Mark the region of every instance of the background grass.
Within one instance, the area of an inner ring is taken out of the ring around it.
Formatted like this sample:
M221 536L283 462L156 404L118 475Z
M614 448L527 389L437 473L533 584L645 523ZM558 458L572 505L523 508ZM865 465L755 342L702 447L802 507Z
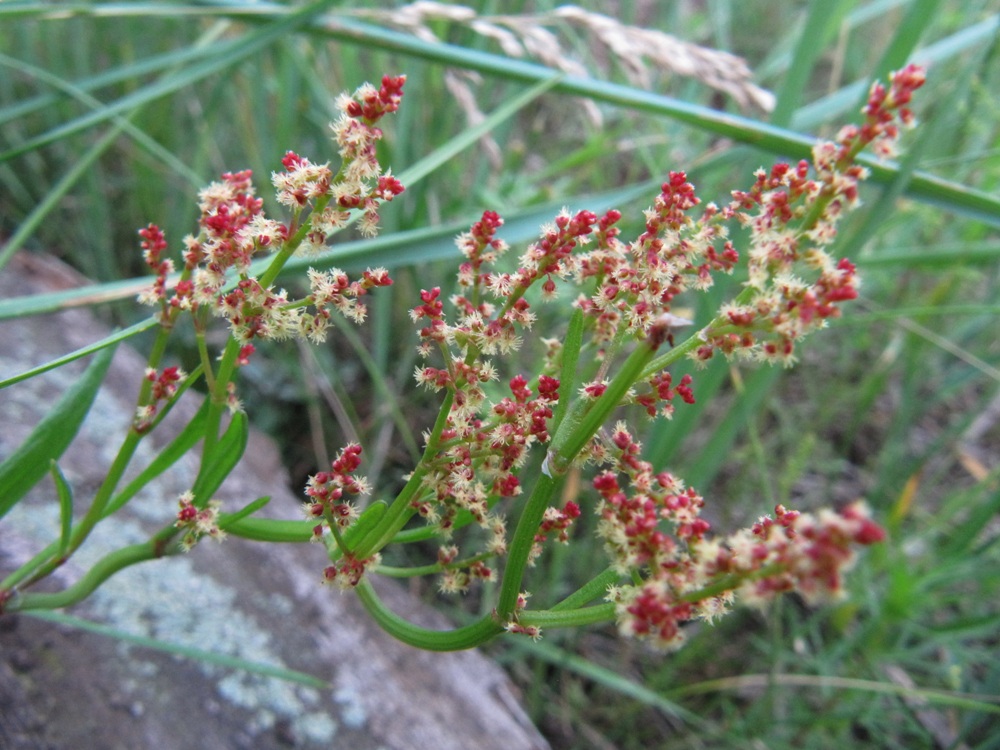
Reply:
M866 187L865 205L843 229L840 251L858 260L864 278L863 297L831 330L808 341L795 370L739 368L719 362L696 374L698 403L648 431L647 457L678 472L702 491L723 531L783 502L805 509L866 497L891 536L852 572L848 601L816 612L789 598L764 613L739 611L715 626L690 628L687 648L668 656L653 655L603 629L552 634L538 644L504 640L493 651L523 686L530 711L556 747L998 747L1000 588L997 512L1000 505L1000 338L997 333L1000 206L995 197L1000 176L1000 20L994 3L935 0L619 3L618 18L743 56L777 100L773 112L745 111L695 79L657 75L649 92L629 86L621 66L602 58L579 29L557 28L567 49L595 72L596 80L562 79L531 61L501 59L499 47L459 24L430 24L447 45L431 46L343 3L251 5L221 1L196 3L4 3L0 14L0 265L17 249L55 253L107 288L141 273L135 230L153 220L176 242L195 225L194 191L221 172L251 167L262 181L289 148L322 161L331 151L326 128L336 93L387 72L408 74L404 106L390 126L383 159L398 173L435 153L443 157L384 212L385 235L377 244L338 244L328 263L392 266L398 284L379 298L364 332L345 331L326 348L258 358L248 375L256 424L279 436L292 474L301 479L347 438L372 446L368 472L388 490L415 452L431 408L412 391L413 345L405 315L425 279L452 277L454 234L487 207L506 215L505 238L525 241L556 208L618 206L635 226L668 170L687 169L704 199L724 200L759 165L800 156L812 136L829 134L854 116L870 80L910 60L931 64L929 82L915 106L922 126L906 138L901 164ZM542 559L531 583L540 598L586 580L599 569L601 552L585 523L572 550L554 550ZM488 120L498 159L476 138L467 112L444 85L447 70L475 72L474 101ZM481 14L545 12L554 2L469 2ZM131 324L144 313L125 302L104 311ZM695 315L704 314L718 297L692 300ZM600 125L587 117L584 100L602 114ZM607 12L607 3L580 3Z

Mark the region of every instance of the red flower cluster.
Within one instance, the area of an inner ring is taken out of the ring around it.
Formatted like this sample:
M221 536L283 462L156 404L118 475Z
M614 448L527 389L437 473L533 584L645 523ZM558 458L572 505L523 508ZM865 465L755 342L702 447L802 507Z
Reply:
M179 510L176 516L175 527L186 531L181 540L181 547L185 552L190 550L202 537L207 536L221 542L227 534L218 527L221 504L219 500L210 500L204 507L200 508L195 505L195 499L192 493L189 491L182 494L179 499Z
M317 473L309 478L305 493L308 499L304 506L307 517L325 520L327 524L345 528L358 516L358 510L349 498L364 494L369 491L367 481L364 477L353 476L361 464L362 447L356 444L347 444L331 464L331 470ZM322 536L323 528L322 523L314 529L314 537Z
M361 464L362 447L352 443L344 447L332 462L330 471L320 472L309 478L306 490L307 500L303 507L308 518L322 520L313 529L313 540L317 541L323 538L325 527L329 527L337 539L339 548L340 531L347 528L360 514L350 498L369 493L370 489L365 477L355 475ZM380 557L376 553L362 560L348 550L340 547L341 557L323 570L323 582L335 584L342 588L351 588L359 583L366 571L379 563Z
M402 89L406 80L406 76L387 76L382 77L381 86L377 91L373 86L367 85L359 88L355 95L355 100L350 102L345 109L346 113L351 117L364 119L369 125L375 123L385 115L397 111L403 94Z
M692 404L696 402L691 386L692 378L689 374L685 374L677 385L673 385L672 377L669 372L664 371L651 376L646 382L650 391L635 396L634 402L645 408L650 418L655 417L658 413L669 419L672 415L675 408L671 402L678 394L685 403Z
M169 366L158 372L152 368L147 369L145 375L146 379L151 385L143 403L138 406L132 427L138 432L144 432L150 428L159 410L159 402L172 400L177 393L179 385L188 375L177 366Z

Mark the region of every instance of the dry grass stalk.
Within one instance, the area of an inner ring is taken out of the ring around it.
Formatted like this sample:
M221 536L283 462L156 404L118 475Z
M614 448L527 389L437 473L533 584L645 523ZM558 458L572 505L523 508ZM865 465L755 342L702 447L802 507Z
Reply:
M444 22L462 26L497 43L504 54L517 58L530 58L571 75L585 77L590 75L588 68L571 54L570 45L553 29L565 31L571 28L581 31L593 62L606 61L608 65L617 64L632 84L647 89L655 88L662 73L692 78L732 98L743 109L757 108L768 112L774 107L774 95L752 82L752 72L744 60L733 54L684 41L658 30L628 25L610 16L586 10L575 5L564 5L547 14L480 16L470 7L427 0L418 1L392 10L358 9L353 13L393 26L431 43L441 41L429 24Z

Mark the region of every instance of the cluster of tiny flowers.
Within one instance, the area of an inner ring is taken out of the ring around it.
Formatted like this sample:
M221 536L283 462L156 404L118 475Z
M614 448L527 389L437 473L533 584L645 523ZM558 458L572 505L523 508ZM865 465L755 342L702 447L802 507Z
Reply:
M530 596L530 592L522 592L518 594L513 616L504 626L505 631L512 634L528 636L534 640L539 640L542 635L542 631L540 627L533 625L525 625L518 622L518 617L521 612L526 609L528 599Z
M320 521L313 528L313 541L323 540L325 528L331 528L339 540L339 531L349 527L360 513L351 499L371 492L366 478L355 474L361 465L362 447L354 443L346 445L331 463L330 471L319 472L309 478L306 489L307 500L304 505L304 512L309 519ZM339 549L341 557L323 570L323 582L347 589L356 586L362 579L366 571L378 564L380 559L377 554L364 559L359 559L347 550Z
M200 508L195 505L195 498L191 492L187 491L179 497L179 510L176 517L175 527L185 532L180 542L181 548L186 552L193 548L202 537L207 536L221 542L226 536L225 532L219 528L218 524L221 502L217 500L211 500L205 507Z
M695 222L685 213L701 203L683 172L672 172L646 215L645 231L633 242L625 245L619 238L619 229L612 225L621 218L617 211L609 212L602 221L596 249L577 258L576 274L579 281L593 280L596 290L590 297L580 299L578 304L595 322L595 340L600 343L613 340L623 328L638 337L646 337L659 319L669 314L674 297L689 289L704 290L713 284L712 272L732 273L739 256L726 237L726 226L711 220L714 210L711 206L701 222ZM717 242L723 242L721 250L716 249Z
M565 503L563 508L549 507L545 509L539 529L534 538L534 542L528 557L528 562L533 565L542 552L542 544L553 537L556 542L564 545L569 543L572 524L581 514L580 506L575 502L571 500Z
M336 102L342 113L339 119L331 125L343 162L340 177L332 191L334 202L340 210L360 208L364 211L359 227L364 236L374 236L379 221L378 206L381 201L388 201L403 191L403 187L388 171L383 175L376 155L376 145L384 133L375 124L385 115L397 111L401 99L405 76L392 77L384 76L379 89L369 84L361 86L352 97L343 94Z
M748 256L750 300L724 308L720 321L701 332L704 344L694 352L695 359L706 360L717 350L727 356L751 357L791 364L794 360L794 342L840 314L838 304L857 297L858 281L855 265L846 259L835 260L826 250L837 236L837 225L845 213L858 205L858 186L868 171L853 161L862 149L871 146L880 157L891 154L902 125L911 126L915 118L907 106L914 91L925 82L924 70L912 65L892 75L890 89L874 83L863 111L864 124L842 128L835 142L821 143L814 147L812 163L804 160L795 165L777 163L770 171L758 170L754 185L747 191L734 191L732 201L717 214L724 219L734 218L750 230L751 240Z
M669 419L674 414L674 406L672 402L675 396L679 396L685 403L695 404L695 397L691 385L693 378L686 373L675 386L670 372L663 371L655 374L648 378L643 384L649 390L638 393L633 397L633 402L644 407L649 417L662 416Z
M449 594L463 593L468 591L474 581L496 581L495 571L487 565L481 556L467 560L458 560L459 549L457 545L441 545L438 551L438 564L443 568L439 583L439 589L442 593Z
M304 512L308 518L323 521L313 529L314 540L322 537L325 525L335 525L342 529L347 528L360 513L350 498L366 494L371 490L365 477L353 475L360 466L362 450L361 445L351 444L345 446L331 464L331 470L317 473L309 478L305 492L308 499L304 505Z
M174 268L172 262L161 257L166 244L161 230L153 224L140 231L145 261L156 275L156 282L139 296L142 302L160 306L164 316L171 310L196 311L204 305L229 322L233 335L245 345L239 361L244 365L253 349L252 340L297 337L324 342L333 310L357 322L364 319L367 309L358 300L372 288L392 284L385 268L368 269L360 280L351 281L341 270L309 271L310 294L302 299L290 299L286 291L262 284L249 273L254 256L278 252L292 244L297 253L314 253L325 247L330 235L348 224L354 214L359 214L362 235L371 236L377 232L379 206L403 192L404 186L388 173L383 174L376 158L376 145L383 132L375 123L398 108L405 76L385 77L379 90L365 84L352 97L344 95L337 101L342 115L332 126L343 164L335 175L327 163L317 164L289 150L282 159L283 171L271 174L278 202L292 214L287 224L265 216L262 200L256 196L250 170L226 174L199 193L199 233L184 238L184 270L169 294L167 278Z
M650 464L639 458L640 446L621 422L611 435L607 458L613 465L592 480L600 498L598 531L617 570L624 574L645 570L643 583L612 588L608 598L614 602L621 632L649 640L659 648L672 649L683 643L682 623L696 618L711 621L725 613L736 599L748 604L761 604L783 593L797 591L810 603L842 594L842 573L853 560L853 547L879 542L885 534L871 519L864 505L856 502L837 513L826 509L815 516L775 507L775 518L767 517L721 541L706 537L711 525L699 516L705 502L698 493L667 472L654 473Z
M177 366L169 366L158 372L152 368L146 368L145 377L151 384L148 402L137 407L133 425L136 432L143 432L149 429L158 413L160 402L172 400L176 395L179 385L188 375Z
M381 560L380 555L376 554L362 560L347 552L343 557L333 564L326 567L323 572L323 583L333 585L343 590L353 588L359 584L367 572L377 566Z
M166 295L167 277L174 272L174 264L171 259L162 257L168 246L163 232L158 226L151 224L138 232L142 240L140 245L145 263L155 275L155 280L151 286L140 293L139 301L145 304L158 304Z
M873 87L860 127L843 129L834 143L817 145L812 160L758 171L749 190L735 191L727 205L703 204L684 172L671 172L645 215L644 230L630 243L621 239L620 212L562 211L521 256L501 269L508 246L498 235L504 220L489 210L455 241L462 255L456 295L443 300L440 287L424 288L411 312L424 362L414 370L419 385L448 395L445 417L425 437L431 449L419 468L420 485L410 501L413 510L436 528L445 541L438 553L445 591L462 591L471 581L493 575L480 554L461 560L451 534L462 513L487 531L486 556L506 554L506 523L496 504L521 492L521 471L532 448L548 444L554 411L586 413L609 394L616 358L627 356L627 344L643 342L653 350L673 341L673 327L689 323L671 311L677 297L686 292L710 289L718 274L732 274L742 258L729 234L733 226L747 228L750 240L742 259L749 270L745 290L703 329L688 352L698 362L720 354L792 363L795 342L839 314L839 305L858 296L855 265L828 255L841 216L858 203L858 183L867 175L854 159L866 145L885 155L902 125L912 124L909 97L923 82L923 72L913 66L895 75L889 88ZM667 472L656 473L639 456L639 446L622 422L607 436L600 432L575 455L561 458L605 466L595 479L600 530L613 561L621 572L647 571L644 584L617 590L621 628L669 646L680 637L679 623L696 616L710 620L725 611L736 590L748 598L791 586L806 593L836 591L849 545L874 541L876 528L835 535L833 523L863 517L861 509L820 516L814 530L794 537L834 539L824 548L787 545L754 568L723 564L740 544L708 541L700 495ZM560 393L560 342L542 339L548 351L538 372L515 375L508 381L509 395L494 384L501 376L493 359L517 351L537 320L533 304L558 298L565 284L572 284L571 301L582 315L596 369L570 393ZM375 180L391 194L394 186L377 175L369 121L395 108L397 91L384 81L381 90L369 87L344 104L337 137L343 159L350 164L345 185ZM664 371L639 375L614 406L638 405L649 416L671 417L676 402L695 403L692 379ZM566 540L580 508L574 503L545 510L531 555L536 556L544 539ZM311 166L307 176L290 186L287 201L301 205L326 177ZM360 189L336 195L332 210L370 209ZM735 575L733 587L700 599L695 593L720 575ZM318 276L335 296L347 281L345 276ZM350 560L345 576L351 581L364 564ZM354 297L333 304L351 317ZM825 567L808 569L802 561L822 556Z

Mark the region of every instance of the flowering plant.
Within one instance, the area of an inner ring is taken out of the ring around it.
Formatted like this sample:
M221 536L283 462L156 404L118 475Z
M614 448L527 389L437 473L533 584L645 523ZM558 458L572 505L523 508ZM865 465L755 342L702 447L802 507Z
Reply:
M212 497L242 453L247 426L235 383L259 340L296 338L321 343L336 319L365 320L365 295L393 282L385 268L370 268L354 280L338 269L308 271L309 292L299 299L274 286L279 273L294 253L317 253L335 232L356 220L365 237L377 233L380 207L405 189L376 159L381 120L399 107L406 77L387 77L337 101L342 116L332 126L342 162L337 171L289 151L272 180L287 219L266 218L248 171L229 173L199 193L199 233L185 238L180 271L166 254L168 243L156 224L139 231L145 261L156 278L139 299L155 308L158 328L130 429L86 515L58 540L0 582L0 612L67 606L124 566L193 548L203 536L237 535L267 541L316 541L326 552L321 580L355 592L379 624L406 643L438 651L473 647L505 631L538 637L544 629L616 620L621 632L669 649L681 644L685 620L715 620L739 600L753 604L793 590L813 602L842 594L842 575L856 548L884 537L862 503L809 515L779 506L748 528L720 538L710 536L701 495L678 477L644 461L633 418L666 418L696 399L697 382L689 375L675 380L670 367L685 358L702 363L716 356L792 364L799 340L840 314L840 304L857 296L856 266L828 254L841 217L858 203L859 183L867 174L855 159L866 146L888 155L903 125L913 124L908 102L925 77L914 65L871 88L862 125L844 127L834 141L814 147L812 163L776 164L723 204L703 203L683 172L670 173L634 241L623 240L619 212L562 211L513 264L505 265L501 216L489 210L456 240L462 255L455 294L446 300L438 286L423 289L410 312L423 362L415 371L418 384L442 396L437 418L424 435L424 452L395 498L364 501L373 489L361 475L363 447L350 443L305 486L304 523L252 518L260 502L229 513ZM197 379L203 379L209 397L189 429L200 442L201 469L192 487L179 498L177 516L147 543L112 553L75 585L57 594L28 591L68 559L97 524L127 503L137 488L118 486L139 444ZM481 581L499 581L493 610L475 623L449 631L424 630L387 610L367 579L377 573L437 576L443 592L463 592ZM529 607L525 575L546 544L572 544L574 521L585 511L594 512L610 566L579 590L544 609ZM691 324L672 308L678 296L711 288L716 277L744 267L747 277L741 292L682 342L674 337ZM193 321L201 364L191 374L164 364L168 340L182 314ZM437 559L411 571L384 566L381 553L387 546L437 539ZM570 314L565 326L538 335L535 308L559 304ZM528 371L507 370L527 337L538 336L544 354ZM590 489L560 503L554 501L570 470L589 473ZM216 359L207 334L217 317L229 324L228 340ZM739 249L730 228L746 228L749 246ZM264 272L255 274L256 256L269 256Z

